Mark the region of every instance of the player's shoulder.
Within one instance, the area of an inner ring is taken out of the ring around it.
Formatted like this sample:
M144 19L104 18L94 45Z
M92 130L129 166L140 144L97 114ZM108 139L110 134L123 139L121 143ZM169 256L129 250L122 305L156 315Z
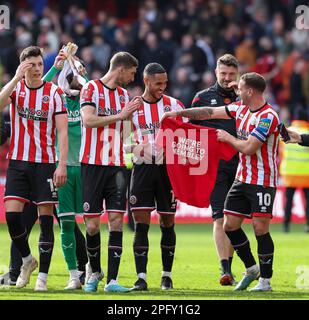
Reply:
M277 112L272 105L267 102L265 104L261 110L259 110L259 115L265 117L263 116L268 116L270 114L274 116L275 118L279 119L279 116Z
M213 93L217 93L217 91L215 87L216 86L211 86L209 87L204 89L197 92L195 96L203 98L204 97L210 97L208 96L215 94Z
M165 93L162 98L163 100L164 105L166 104L170 104L172 106L182 106L180 107L184 108L184 106L182 102L178 99L174 97L166 95Z
M50 87L50 93L58 94L60 95L64 95L64 92L59 86L52 82L48 81L44 81L44 82L43 86L46 87L46 86Z

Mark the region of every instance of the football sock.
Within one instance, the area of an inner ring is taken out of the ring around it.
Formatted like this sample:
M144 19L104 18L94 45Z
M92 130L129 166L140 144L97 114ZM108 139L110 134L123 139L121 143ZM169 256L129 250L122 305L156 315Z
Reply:
M76 247L76 241L74 232L75 226L75 217L76 216L72 215L70 216L66 216L60 217L61 235L61 243L62 249L66 263L67 263L68 270L76 270L77 268Z
M133 244L133 248L135 261L136 271L137 274L144 273L146 274L147 265L148 257L149 244L148 239L148 235L149 225L147 224L137 223L135 226L135 232Z
M43 215L39 217L40 227L40 231L39 244L38 244L40 260L39 272L47 274L49 269L53 250L54 243L53 220L53 216L51 216Z
M109 283L111 279L116 280L117 278L122 252L122 240L123 232L115 231L110 231L109 233L108 254L108 268L107 283Z
M90 263L92 270L93 273L97 272L99 273L101 272L100 255L101 243L100 234L100 230L98 233L92 236L87 233L86 234L86 238L87 250Z
M273 264L274 244L269 232L265 234L260 236L256 236L256 237L258 244L258 253L260 269L260 274L262 278L271 278L273 273L273 272L272 268Z
M243 262L244 263L246 268L248 268L256 264L255 260L252 254L249 241L246 235L243 230L240 227L239 229L232 231L226 231L226 233L231 242L232 245L237 254Z
M22 213L18 212L6 212L6 219L9 233L13 242L20 253L22 257L26 257L30 255L30 248L28 242L28 235L25 227L23 226L22 221Z
M162 259L163 271L171 272L172 268L174 257L176 241L176 236L174 228L174 225L170 227L164 227L160 226L161 230L161 257Z

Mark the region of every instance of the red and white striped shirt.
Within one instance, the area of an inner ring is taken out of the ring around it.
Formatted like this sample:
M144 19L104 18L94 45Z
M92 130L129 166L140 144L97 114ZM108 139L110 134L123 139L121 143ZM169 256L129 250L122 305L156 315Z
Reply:
M278 174L277 167L277 156L279 140L278 138L279 134L277 127L279 123L279 117L275 110L267 103L262 107L254 112L250 111L249 107L238 102L226 106L226 110L229 115L236 120L237 138L243 140L247 140L250 134L264 143L263 144L254 155L247 155L240 153L240 159L236 176L238 180L249 184L262 185L266 187L276 187Z
M20 80L15 88L10 97L12 101L10 109L11 125L11 135L10 146L8 155L8 159L17 160L40 163L55 163L56 159L55 150L55 136L56 132L55 115L67 112L65 108L65 100L63 91L53 83L49 82L45 82L38 88L28 88L24 80Z
M165 95L163 95L160 100L155 103L149 103L143 99L143 104L137 111L133 113L133 117L134 135L134 140L139 144L143 144L150 143L152 147L152 154L156 156L156 146L155 142L158 131L160 128L160 121L164 113L170 111L178 111L184 108L183 104L178 100L172 97ZM182 117L178 119L182 121Z
M123 142L123 135L124 121L118 121L100 128L82 128L82 137L80 155L80 163L90 164L112 166L125 166ZM129 100L128 91L120 87L113 89L111 89L104 85L101 80L92 80L83 86L80 102L82 107L89 105L93 106L96 110L96 116L107 116L119 114Z

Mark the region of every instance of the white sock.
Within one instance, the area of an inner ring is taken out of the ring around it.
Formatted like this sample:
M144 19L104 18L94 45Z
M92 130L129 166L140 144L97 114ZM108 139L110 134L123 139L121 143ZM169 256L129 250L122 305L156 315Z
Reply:
M47 282L47 278L48 274L46 273L39 272L38 276L38 280L39 279L42 281Z
M171 272L162 271L162 277L167 277L172 278L171 273Z
M24 257L22 258L23 264L30 262L32 259L33 258L31 253L26 257Z
M259 267L256 265L254 265L246 269L247 273L255 273L258 269Z
M100 272L94 272L96 273L93 273L92 272L91 277L94 277L96 279L100 279L101 275Z
M260 277L259 280L260 283L265 284L270 284L270 278L264 278Z
M118 284L117 280L113 279L112 278L108 284L113 285Z
M79 277L79 271L75 269L73 270L69 270L70 274L70 278L73 279L78 279Z
M146 273L140 273L136 275L139 277L137 278L140 278L146 281L147 278Z

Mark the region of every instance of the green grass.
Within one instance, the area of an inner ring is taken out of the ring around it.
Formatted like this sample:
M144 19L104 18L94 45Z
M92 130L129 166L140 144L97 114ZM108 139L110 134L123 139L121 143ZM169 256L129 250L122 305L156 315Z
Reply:
M159 243L160 243L160 231L158 225L152 225L149 234L150 245L148 267L148 279L149 291L141 293L135 292L124 294L108 294L103 292L104 280L101 284L97 293L87 294L82 291L67 292L63 291L68 279L68 274L60 246L59 228L55 225L55 245L48 283L49 291L45 293L37 293L33 291L37 271L32 275L30 284L24 289L6 288L0 289L0 300L19 299L44 299L67 300L73 299L118 300L132 299L141 300L183 300L192 299L196 300L205 299L240 299L244 300L251 299L309 299L309 234L304 233L302 225L293 225L290 233L286 234L282 233L280 225L272 225L271 230L275 244L274 275L272 281L273 293L233 292L231 287L223 287L219 285L219 266L212 236L212 225L200 224L202 225L176 225L177 239L177 245L173 271L174 290L166 292L160 290L161 262ZM126 228L124 234L124 247L119 276L119 282L123 285L131 287L136 279L132 249L133 233ZM6 225L0 225L0 273L7 267L9 259L9 240ZM106 273L107 257L107 231L106 226L102 224L102 253L101 257L103 269ZM243 265L236 255L233 262L233 271L236 276L236 280L240 279L244 270ZM35 226L30 238L33 254L37 257L38 226ZM256 257L256 244L251 225L243 226L249 237L253 251ZM307 289L297 288L295 283L304 284L299 277L307 275ZM296 271L297 266L307 266L307 272L300 276Z

